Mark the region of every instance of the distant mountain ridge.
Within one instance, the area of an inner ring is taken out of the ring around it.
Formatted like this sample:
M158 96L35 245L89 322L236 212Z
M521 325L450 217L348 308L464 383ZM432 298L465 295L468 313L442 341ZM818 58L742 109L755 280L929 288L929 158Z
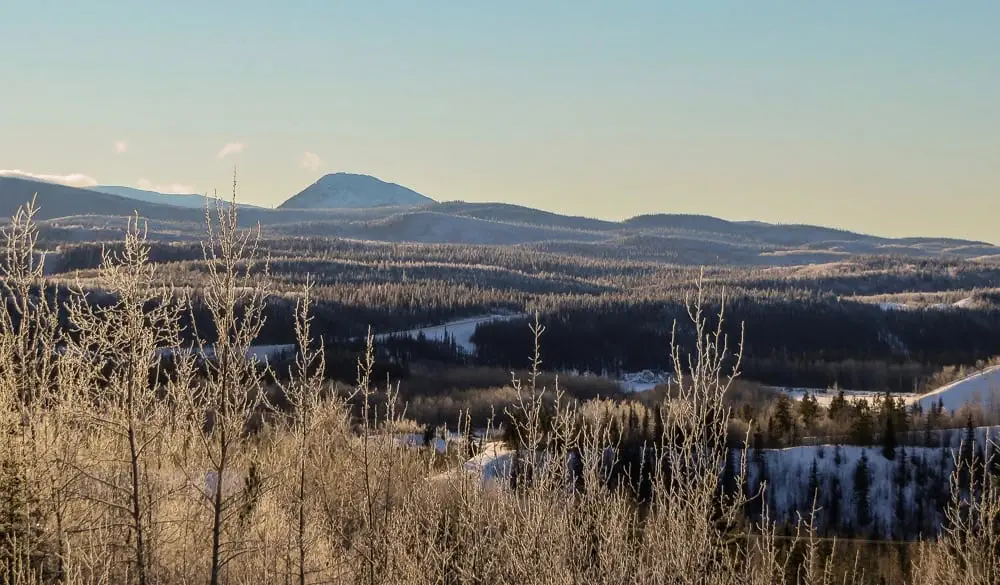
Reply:
M87 187L87 190L114 195L143 202L168 205L185 208L204 209L207 203L210 207L214 207L215 201L214 197L208 197L204 195L192 193L186 194L165 193L124 186L101 186ZM224 205L229 203L224 197L221 200ZM255 207L240 203L240 207Z
M434 200L411 189L367 175L341 172L325 175L304 190L290 198L280 205L278 209L331 209L415 206L434 203Z
M318 237L357 240L461 245L522 246L545 252L607 260L621 260L696 265L805 265L827 263L861 255L980 259L984 261L1000 258L1000 247L985 242L933 237L888 238L817 226L772 224L754 221L730 221L708 216L668 214L642 216L619 222L569 216L503 203L435 202L408 189L368 177L359 179L360 184L390 191L391 196L374 199L359 199L358 191L349 191L350 197L335 189L307 195L297 203L290 200L277 209L240 206L240 226L251 228L259 225L265 238ZM136 213L148 221L151 239L199 241L205 234L203 203L184 205L159 203L78 188L11 177L0 177L0 223L37 194L38 216L48 241L104 241L118 238L129 217ZM339 205L343 207L299 208L307 204ZM344 185L343 173L340 178L317 183Z
M124 197L119 195L58 184L11 177L0 177L0 218L8 218L14 214L18 208L35 198L38 209L36 219L45 220L67 217L82 216L116 217L127 216L137 213L148 219L183 221L196 218L194 209Z

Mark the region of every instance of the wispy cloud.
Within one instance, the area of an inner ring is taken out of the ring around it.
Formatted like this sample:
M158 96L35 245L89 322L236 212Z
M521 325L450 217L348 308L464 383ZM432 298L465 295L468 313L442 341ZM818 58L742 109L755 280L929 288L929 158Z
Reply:
M217 154L217 158L220 159L224 158L228 156L240 153L245 149L246 145L241 142L231 142L224 145Z
M322 161L319 156L311 152L304 152L300 159L299 166L302 168L314 170L318 169L322 163Z
M190 185L174 183L170 184L155 184L145 178L137 180L136 186L141 189L166 194L195 194L195 188Z
M122 154L128 151L128 143L123 140L119 140L114 143L114 152L117 154Z
M96 186L98 183L94 178L82 173L73 173L62 175L54 174L34 173L18 170L0 170L0 176L7 177L12 177L51 183L80 187L87 187Z

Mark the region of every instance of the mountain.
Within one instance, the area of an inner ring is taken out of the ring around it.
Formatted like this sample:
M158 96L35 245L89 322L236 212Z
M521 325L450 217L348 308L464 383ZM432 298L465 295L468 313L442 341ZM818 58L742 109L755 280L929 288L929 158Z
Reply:
M97 186L86 188L89 190L146 202L190 208L203 208L206 200L204 196L197 194L168 194L124 186Z
M213 197L209 197L199 194L174 194L164 193L123 186L96 186L86 188L89 190L118 196L145 202L168 205L185 208L204 209L207 203L211 209L215 209L215 201ZM239 208L251 208L256 207L241 203ZM223 196L222 201L223 205L227 205L228 201Z
M280 205L278 209L333 209L387 207L409 207L435 203L432 199L400 185L383 181L368 175L345 173L335 173L324 176L301 192L292 197Z
M587 257L598 260L638 260L667 264L783 266L824 264L863 255L977 259L1000 262L1000 248L988 243L944 238L886 238L824 227L727 220L706 216L668 214L643 216L620 222L574 217L509 204L456 202L436 203L408 189L365 176L340 174L325 177L277 209L240 207L239 222L242 227L260 227L264 237L317 237L359 240L468 245L523 246L550 253ZM129 217L136 213L148 221L150 239L197 241L205 236L203 200L195 206L182 196L166 196L167 204L21 178L1 177L0 182L0 224L37 193L38 215L46 240L55 243L73 241L102 241L119 239Z
M51 183L12 177L0 177L0 218L10 218L18 208L35 198L38 209L36 219L43 220L80 216L107 217L125 217L137 213L147 219L174 221L187 221L198 220L200 215L193 210L179 208L175 206L153 203L106 193Z

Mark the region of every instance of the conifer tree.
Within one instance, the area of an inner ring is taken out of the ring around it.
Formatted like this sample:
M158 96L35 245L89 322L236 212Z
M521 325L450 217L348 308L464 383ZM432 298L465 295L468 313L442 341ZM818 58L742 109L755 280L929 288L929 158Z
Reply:
M884 428L882 435L881 447L883 457L891 461L895 459L897 444L897 439L894 418L891 414L885 417Z
M873 520L871 511L870 502L871 473L868 456L863 450L861 456L855 468L853 476L853 486L852 491L855 510L855 516L856 526L860 529L864 529L870 526Z
M868 402L864 399L859 399L854 406L855 415L851 430L851 437L854 444L859 445L871 445L873 441L872 416Z
M827 520L826 528L828 533L832 529L840 528L842 521L842 503L843 493L839 475L836 471L830 476L829 489L827 494L825 507Z
M799 403L798 408L804 426L807 431L811 431L814 427L819 415L819 407L817 399L811 393L806 392Z

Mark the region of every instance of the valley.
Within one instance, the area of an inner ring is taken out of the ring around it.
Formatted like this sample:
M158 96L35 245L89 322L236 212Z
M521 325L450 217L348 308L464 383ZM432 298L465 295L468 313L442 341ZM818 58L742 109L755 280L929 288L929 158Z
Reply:
M114 315L122 301L121 274L109 269L118 258L138 258L150 268L139 289L149 307L162 291L181 305L168 340L154 352L165 371L210 383L223 359L244 364L238 375L263 396L242 424L262 429L296 407L295 388L311 383L351 423L350 440L370 441L402 461L423 461L430 486L472 485L491 493L519 493L526 472L556 481L555 468L571 468L642 506L657 496L677 406L697 396L705 418L724 417L725 431L717 427L720 494L741 502L740 522L770 522L787 534L807 515L818 538L904 543L940 533L948 518L949 485L964 467L990 475L1000 460L992 436L1000 426L1000 262L991 243L929 238L888 239L823 228L726 221L708 217L658 215L613 222L563 216L501 204L434 203L400 186L347 175L274 209L231 207L180 196L159 197L109 189L135 198L0 177L0 207L16 209L37 188L37 266L59 323L78 319L83 306ZM218 248L203 247L206 211L237 230L260 226L237 265L241 280L219 280ZM712 383L682 356L704 354L706 338L726 350L710 354L719 373L738 367L738 377ZM224 325L219 290L237 300L233 315L257 315ZM365 185L404 196L363 207ZM223 476L224 493L236 497L251 475ZM62 348L59 359L97 360L100 353ZM304 343L300 310L308 290L310 339ZM220 328L251 327L252 337L220 336ZM135 220L147 228L139 257L134 249ZM203 489L214 490L221 472L208 465ZM72 349L75 332L52 333ZM160 393L177 383L154 376ZM301 371L306 355L316 369Z

